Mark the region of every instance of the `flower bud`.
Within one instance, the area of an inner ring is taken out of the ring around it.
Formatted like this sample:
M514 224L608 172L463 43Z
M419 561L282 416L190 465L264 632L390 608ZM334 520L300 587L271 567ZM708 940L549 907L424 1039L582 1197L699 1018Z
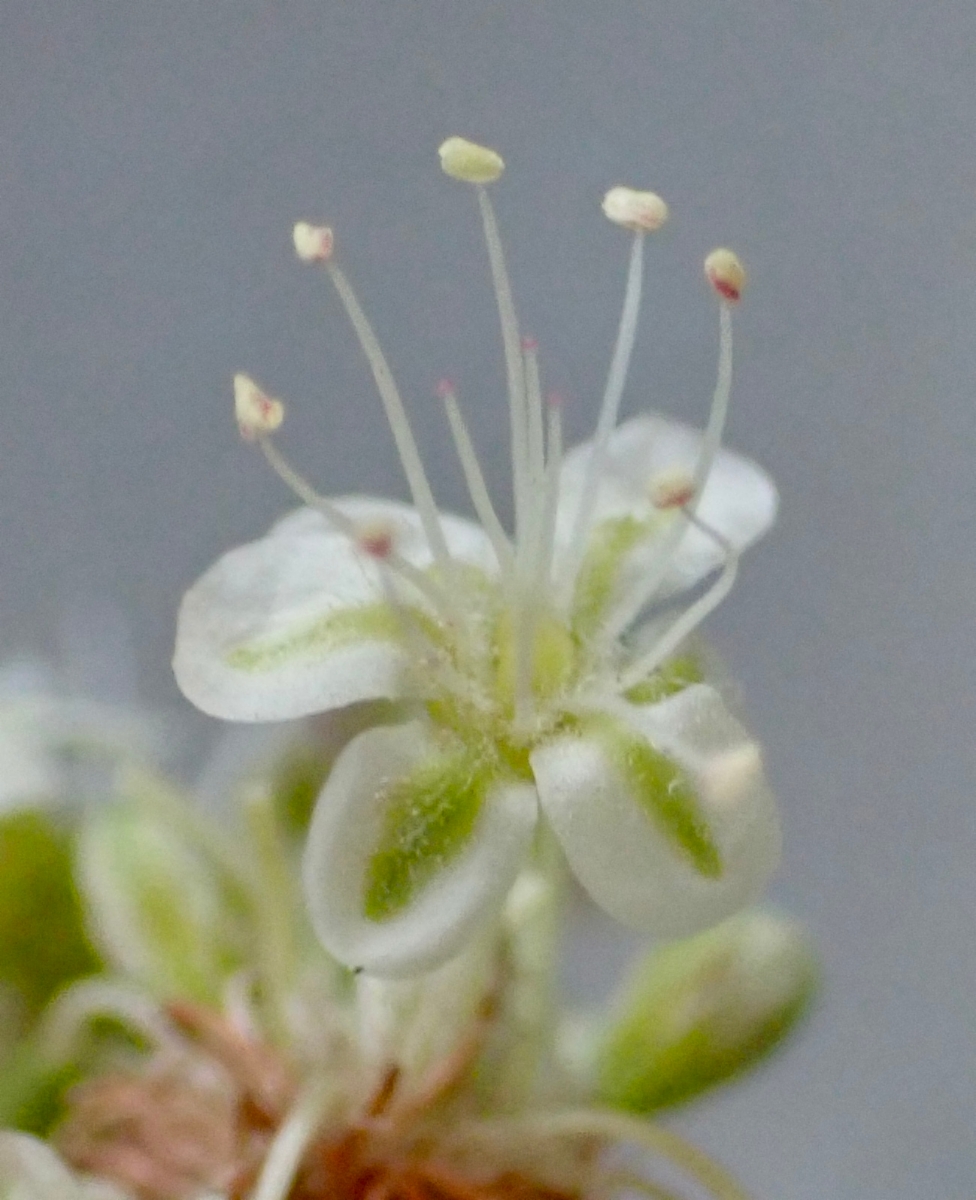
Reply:
M698 936L660 948L640 963L620 998L597 1056L598 1093L603 1102L628 1111L648 1113L683 1101L750 1068L784 1039L808 1007L816 988L817 968L808 939L796 922L761 911L745 912Z
M111 963L161 997L176 996L212 1004L219 1000L225 979L240 965L242 937L240 904L200 849L175 822L163 818L150 802L124 800L90 811L78 843L78 875L93 937Z
M504 162L500 155L492 149L477 144L457 136L453 136L444 141L438 149L442 170L451 177L468 183L481 184L492 182L500 177L504 169Z
M618 225L636 232L652 232L660 228L668 218L668 206L661 197L651 191L640 191L626 186L616 186L607 192L602 203L602 209L607 218Z
M722 299L733 303L739 300L747 280L745 269L735 253L725 248L720 248L711 252L706 258L704 264L705 276Z
M253 440L258 436L272 433L281 426L284 416L284 406L280 401L268 397L249 376L239 373L234 376L234 393L235 415L241 434L247 440Z
M294 225L293 238L296 254L301 261L308 263L328 261L332 256L334 245L334 237L331 228L324 226L315 226L303 221Z

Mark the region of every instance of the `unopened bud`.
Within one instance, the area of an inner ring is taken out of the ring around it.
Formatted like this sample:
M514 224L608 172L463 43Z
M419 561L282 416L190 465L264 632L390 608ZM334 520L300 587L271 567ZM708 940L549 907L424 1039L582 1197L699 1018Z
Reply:
M694 498L695 492L694 480L691 472L679 467L672 467L662 471L651 479L648 490L650 500L655 507L661 509L679 508L685 506Z
M182 831L155 811L152 803L123 801L92 808L81 832L78 853L78 875L92 933L110 964L160 996L179 996L205 1003L218 1003L227 979L241 965L240 948L244 938L238 901L199 848Z
M293 236L295 250L299 259L307 263L328 261L332 255L334 247L334 237L331 228L324 226L315 226L303 221L294 225Z
M504 161L498 153L491 149L454 135L443 142L438 151L443 171L451 177L468 183L481 184L492 182L499 178L504 170Z
M258 436L272 433L281 426L284 416L284 407L281 402L266 395L249 376L239 373L234 376L234 395L235 415L242 436L247 440L253 440Z
M668 206L661 197L651 191L639 191L629 187L617 186L607 192L602 203L603 212L609 220L623 227L636 232L652 232L660 228L668 218Z
M735 252L725 248L719 248L712 251L706 258L704 264L705 275L717 293L725 300L733 303L739 300L747 281L747 274Z
M649 1113L683 1101L750 1068L783 1040L806 1010L816 990L817 966L807 936L795 921L760 911L745 912L698 936L663 947L640 963L619 1001L597 1057L598 1093L603 1102L628 1111Z

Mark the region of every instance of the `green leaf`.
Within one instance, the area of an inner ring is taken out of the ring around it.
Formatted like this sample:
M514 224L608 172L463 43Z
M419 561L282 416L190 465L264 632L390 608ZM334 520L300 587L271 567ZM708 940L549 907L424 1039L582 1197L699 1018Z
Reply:
M0 819L0 980L15 989L23 1001L29 1015L35 1015L60 988L72 980L99 971L101 964L85 933L81 902L73 879L71 836L38 810L24 810Z
M462 851L473 831L493 776L482 755L463 747L453 752L444 752L389 787L381 801L385 808L379 846L368 863L362 908L367 919L376 922L388 920L408 906L420 890Z
M644 737L613 718L603 714L588 718L581 724L582 732L597 739L633 796L672 843L690 862L699 873L707 878L720 878L723 869L720 854L707 821L701 810L692 782L679 765L651 745Z
M0 1126L44 1137L65 1113L65 1093L82 1078L82 1069L77 1061L50 1063L30 1039L20 1042L0 1068Z
M106 1064L115 1064L149 1052L151 1048L145 1037L118 1019L108 1014L94 1014L76 1031L70 1045L61 1045L56 1058L52 1056L50 1032L42 1020L29 1036L23 1038L0 1065L0 1128L11 1128L44 1138L66 1113L66 1094L73 1085L103 1069Z

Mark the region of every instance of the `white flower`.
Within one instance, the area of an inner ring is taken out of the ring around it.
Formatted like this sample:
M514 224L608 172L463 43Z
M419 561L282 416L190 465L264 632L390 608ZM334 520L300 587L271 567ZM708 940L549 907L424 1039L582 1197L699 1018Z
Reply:
M171 729L148 715L117 705L74 693L41 663L15 659L0 666L0 813L38 804L56 804L78 794L104 790L105 769L124 759L150 761L158 758Z
M775 486L754 463L719 449L731 378L731 301L719 289L721 332L718 386L704 435L649 414L617 426L619 404L637 325L646 226L636 224L622 320L595 437L564 456L559 402L543 399L534 342L520 338L493 211L483 182L475 182L500 310L509 392L516 527L510 538L495 514L451 384L439 387L480 526L437 510L399 394L376 338L333 254L316 257L332 279L372 368L411 488L414 507L366 497L325 499L293 471L265 430L248 428L276 470L306 503L261 540L228 553L190 589L181 608L174 666L183 692L206 712L230 720L271 722L380 698L415 704L413 719L361 732L342 752L321 794L309 833L304 872L308 906L321 942L340 960L378 974L407 974L445 960L503 901L531 845L541 812L582 884L607 911L630 926L664 936L684 936L754 900L778 860L780 831L757 748L687 655L675 658L689 634L730 589L741 550L765 532L776 514ZM684 609L661 606L717 571L711 583ZM631 630L651 604L657 609L654 625Z

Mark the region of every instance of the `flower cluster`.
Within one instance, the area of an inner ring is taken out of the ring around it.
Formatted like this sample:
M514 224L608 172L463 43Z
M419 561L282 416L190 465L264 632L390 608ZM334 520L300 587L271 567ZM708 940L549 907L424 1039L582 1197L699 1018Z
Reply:
M275 470L305 503L258 541L226 554L188 591L181 608L174 666L181 689L200 709L231 721L278 721L384 700L383 717L348 742L324 785L308 833L303 872L306 901L318 938L340 962L376 975L406 975L445 963L500 911L539 833L552 834L578 880L605 911L632 928L669 938L692 934L738 910L758 896L778 860L780 835L758 748L689 649L689 636L731 588L742 553L775 519L776 489L758 466L721 448L731 381L731 314L745 287L745 272L731 250L716 250L705 259L705 273L719 300L719 379L703 435L651 413L617 423L638 323L645 241L667 219L667 206L654 194L615 186L603 200L606 217L634 234L620 325L593 439L565 452L559 399L544 393L535 341L521 336L489 188L505 166L495 151L452 137L439 149L444 172L475 189L498 303L508 390L515 529L507 533L496 513L452 383L438 387L479 524L438 511L394 376L336 255L332 230L302 222L294 228L297 255L325 269L362 344L399 452L414 505L357 496L328 499L303 480L273 440L286 409L245 375L235 379L235 411L243 436L256 441Z
M318 730L304 725L299 738L266 761L257 758L228 785L214 814L172 780L129 762L100 802L0 814L4 880L13 871L18 893L0 887L0 982L24 1007L22 1034L15 1044L0 1043L0 1195L11 1200L514 1200L586 1200L634 1191L663 1195L651 1177L625 1172L612 1151L627 1142L644 1148L721 1200L743 1200L743 1194L716 1164L647 1117L747 1068L788 1031L811 993L810 955L793 922L761 913L743 914L705 934L644 957L609 1012L570 1019L554 1001L561 894L559 857L537 853L526 863L499 912L449 963L404 981L351 973L328 956L311 933L294 869L304 830L302 799L329 765ZM58 946L59 968L53 987L47 945ZM37 854L55 844L62 854Z

